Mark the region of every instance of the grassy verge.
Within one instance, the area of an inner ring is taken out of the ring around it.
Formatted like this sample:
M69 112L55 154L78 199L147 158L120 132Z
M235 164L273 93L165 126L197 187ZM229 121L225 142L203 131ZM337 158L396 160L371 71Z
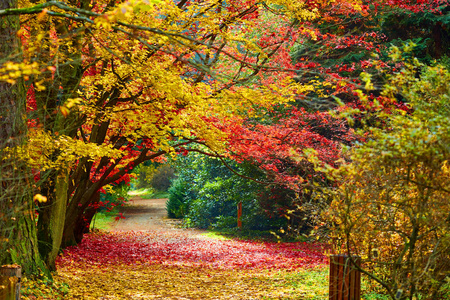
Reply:
M150 189L144 188L146 189L142 189L132 190L128 192L128 195L133 196L140 196L144 194L148 194L154 192Z
M116 208L109 212L105 211L106 212L97 212L94 217L94 218L91 223L90 228L93 229L97 229L107 231L111 229L111 223L114 222L119 212L119 208Z
M392 299L390 297L386 295L380 294L373 292L365 294L361 297L365 300L388 300Z
M283 291L283 295L279 295L281 299L299 299L322 300L328 298L328 267L323 269L312 270L308 269L304 270L299 270L295 272L280 272L271 276L272 285L278 290Z
M245 240L271 241L278 241L277 237L269 231L244 230L240 230L236 228L232 228L228 229L223 229L209 230L204 234L212 238L223 239L233 239L235 238Z
M143 199L158 199L167 198L169 197L169 193L167 192L151 192L140 195L140 197Z
M267 241L272 242L297 242L299 241L304 242L309 240L302 236L294 238L290 236L281 236L278 232L272 231L265 231L244 229L232 228L226 228L224 229L208 229L208 232L204 234L214 238L221 239L231 239L235 238L245 240Z

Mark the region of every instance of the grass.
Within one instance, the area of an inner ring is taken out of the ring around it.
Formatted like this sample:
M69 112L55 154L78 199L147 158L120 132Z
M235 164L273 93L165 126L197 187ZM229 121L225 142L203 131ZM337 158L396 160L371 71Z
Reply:
M233 228L223 228L221 229L208 229L208 233L205 233L205 235L209 235L214 238L221 239L232 239L234 238L246 240L266 241L271 242L295 242L302 241L300 242L308 241L308 239L302 236L295 238L290 237L292 236L280 236L278 232L266 230L265 231Z
M229 236L228 236L212 231L208 231L208 232L201 234L206 237L218 240L230 240L234 238Z
M109 212L105 211L106 212L97 212L94 217L94 218L91 223L90 228L93 229L97 229L107 231L111 228L111 223L115 221L115 217L117 216L119 211L118 208L116 208Z
M27 300L44 299L52 299L59 300L65 299L65 295L69 292L69 286L65 283L58 283L49 278L42 276L40 277L28 275L22 278L21 285L21 299Z
M272 285L278 289L282 290L284 294L281 298L291 299L292 295L297 299L321 300L328 298L328 268L324 268L322 269L310 269L300 270L296 272L280 272L271 276L273 281Z
M140 195L151 193L152 191L151 189L143 188L144 189L139 189L133 190L128 192L128 195L133 196L142 196Z
M167 198L169 197L169 193L167 192L160 192L155 191L147 193L146 193L139 196L143 199L156 199Z
M390 300L391 298L389 296L372 292L367 294L366 294L362 296L364 300Z

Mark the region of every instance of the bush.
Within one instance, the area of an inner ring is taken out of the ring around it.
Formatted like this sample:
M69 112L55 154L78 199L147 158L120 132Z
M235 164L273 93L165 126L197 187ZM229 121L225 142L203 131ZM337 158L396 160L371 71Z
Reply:
M266 208L261 207L258 195L266 193L264 187L251 180L242 178L234 174L219 160L193 154L186 157L180 157L176 164L178 172L178 177L169 190L168 212L170 217L185 218L185 225L202 228L229 228L237 226L237 204L242 201L243 209L242 224L245 229L258 230L278 229L286 226L287 219L268 212ZM251 177L257 177L261 174L250 165L228 162L239 172Z
M135 189L147 189L151 187L149 181L153 175L157 167L158 166L154 163L150 161L146 161L135 168L133 169L133 173L136 174L136 178L132 181Z
M186 193L187 189L186 185L184 181L178 179L174 181L172 185L168 191L169 195L169 199L166 204L166 208L169 218L178 218L176 219L183 218L187 214L189 207L189 200Z
M247 201L243 203L243 207L242 224L244 229L251 230L267 231L268 230L277 230L281 228L288 228L288 219L285 217L278 214L269 213L266 209L262 208L259 199L254 198L254 199Z
M163 163L148 161L137 166L133 171L136 175L136 179L133 180L134 187L137 189L142 189L142 188L155 190L158 192L166 192L170 186L172 182L176 177L175 173L175 169L168 163L161 164Z
M450 189L450 99L450 73L443 66L425 67L413 60L399 73L392 76L389 85L385 86L383 95L392 99L397 95L403 95L412 109L410 114L400 111L393 111L385 117L386 129L370 128L370 140L352 152L352 164L346 165L340 171L342 185L337 192L329 213L329 220L334 223L332 237L339 249L350 254L362 256L364 263L364 270L371 280L383 286L391 299L446 299L450 293L449 285L450 263Z

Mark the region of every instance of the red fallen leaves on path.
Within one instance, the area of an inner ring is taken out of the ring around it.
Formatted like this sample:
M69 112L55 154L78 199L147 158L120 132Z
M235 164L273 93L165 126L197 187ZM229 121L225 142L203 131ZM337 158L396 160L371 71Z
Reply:
M234 240L219 240L203 237L187 236L176 231L170 232L152 231L113 232L86 235L82 243L75 247L70 247L65 250L63 255L58 258L57 264L66 266L73 264L77 265L104 266L122 264L161 264L169 266L190 266L219 269L257 269L292 270L325 266L329 260L324 253L326 246L319 243L306 243L302 242L290 243L280 243Z

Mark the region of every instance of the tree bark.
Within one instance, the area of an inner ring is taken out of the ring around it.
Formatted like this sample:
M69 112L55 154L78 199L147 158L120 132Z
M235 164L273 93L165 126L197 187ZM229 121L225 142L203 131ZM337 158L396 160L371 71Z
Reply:
M91 225L89 221L88 225L84 219L84 213L88 208L89 204L95 202L99 194L98 189L91 186L83 194L81 200L76 197L72 198L67 210L66 215L64 228L63 235L62 247L66 247L75 245L81 242L83 235L87 226Z
M32 179L31 172L21 160L14 148L24 143L26 136L26 125L22 115L25 113L26 95L22 79L16 79L14 83L0 82L0 158L0 205L0 264L20 264L26 274L45 272L47 271L38 252L33 200L30 185ZM2 16L0 20L0 64L10 61L15 62L21 62L20 42L16 34L20 26L18 16ZM17 8L17 0L0 0L0 9Z
M49 193L52 197L44 207L41 207L41 212L38 223L39 251L44 259L46 264L51 271L56 270L55 262L60 249L62 239L63 229L67 204L68 174L68 170L62 170L56 177L56 181L54 185L54 192Z
M96 203L97 205L100 199L100 193L101 192L97 191L92 198L90 205L84 211L82 215L80 215L77 221L76 225L74 229L74 236L76 243L80 243L82 240L83 236L85 233L89 233L90 229L90 225L94 216L97 212L97 208Z

